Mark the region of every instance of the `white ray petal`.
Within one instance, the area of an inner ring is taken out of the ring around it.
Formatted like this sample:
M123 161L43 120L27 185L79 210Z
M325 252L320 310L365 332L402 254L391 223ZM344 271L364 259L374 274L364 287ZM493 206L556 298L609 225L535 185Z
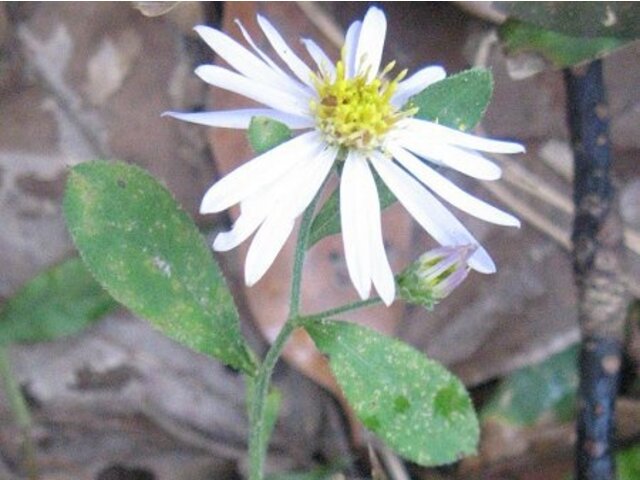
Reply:
M304 165L305 162L299 162L284 174L273 181L263 186L244 199L240 203L240 209L243 214L258 215L266 216L268 212L273 210L275 205L280 197L282 192L286 190L291 181L290 178L294 177L297 178L298 172Z
M287 65L299 80L308 86L313 87L312 78L312 72L309 68L290 48L279 33L265 17L258 15L258 22L268 40L273 48L280 57Z
M260 227L248 251L245 268L245 279L248 286L252 285L260 279L271 265L290 234L296 218L303 212L314 198L327 175L338 152L334 149L326 149L314 158L305 163L303 168L297 168L295 174L289 174L286 182L281 182L277 187L278 200L270 206L265 221Z
M295 218L303 212L328 174L337 155L337 148L329 147L321 150L314 156L303 162L299 162L283 175L246 198L240 203L242 212L265 212L264 215L276 209L285 209L288 215Z
M501 141L489 139L466 133L434 123L414 118L408 118L405 121L409 128L421 136L438 139L440 142L452 144L457 146L481 151L507 154L512 153L521 153L525 151L524 147L520 144L512 142Z
M302 84L290 76L256 45L252 38L239 20L237 18L235 22L239 28L244 38L257 55L275 72L281 77L281 81L288 85L287 90L295 90L298 94L309 95L310 90L308 86Z
M197 124L215 127L239 129L247 129L253 117L267 117L282 123L293 129L304 129L313 127L315 123L311 117L305 117L287 113L271 109L241 109L235 110L189 113L175 112L164 112L161 116L169 116L181 120Z
M227 62L233 68L246 77L266 83L275 88L286 88L286 83L283 81L282 76L263 61L230 37L222 32L207 26L196 26L195 30L214 52Z
M358 73L362 73L368 72L368 80L370 81L377 76L380 68L387 26L386 18L382 10L372 6L367 12L363 20L358 41L355 60Z
M257 46L248 32L239 20L235 18L235 23L239 28L243 36L247 42L252 48L257 55L275 71L288 77L284 71L267 55Z
M343 48L343 53L345 65L345 74L346 78L351 78L355 76L356 72L356 56L362 21L355 21L349 27L345 36L345 42Z
M367 176L371 176L365 158L354 152L350 152L345 162L340 181L340 212L346 263L350 277L360 297L364 299L369 297L371 286L371 233L368 228L368 220L364 210L371 207L367 203L367 196L363 194L362 184L368 181Z
M262 84L252 79L218 66L212 65L203 65L196 68L195 72L201 79L210 84L241 95L254 100L277 110L301 116L307 116L309 113L309 103L310 97L297 96L270 86L266 84Z
M477 153L443 143L437 138L424 137L409 131L399 129L396 133L396 143L408 150L421 157L437 164L451 168L474 178L482 180L495 180L501 177L502 172L499 166Z
M430 85L446 78L446 72L441 66L429 66L419 70L403 81L398 84L396 91L391 101L394 106L401 107L413 96L421 92Z
M202 201L200 209L200 213L215 213L226 209L250 196L255 192L286 174L289 170L299 163L314 157L323 149L323 145L317 133L312 131L301 135L255 158L239 167L214 184L206 193Z
M305 170L300 175L296 184L292 185L286 198L283 196L280 203L277 207L283 211L283 214L296 218L303 213L315 196L329 173L337 155L338 151L335 147L331 147L324 150L314 158L305 164Z
M245 282L248 287L253 286L267 271L284 245L292 230L294 225L294 221L288 217L284 217L276 212L267 218L258 230L251 244L247 254L245 265Z
M260 225L264 221L266 216L266 212L252 212L250 213L242 213L237 219L233 225L232 229L226 232L219 233L214 240L213 247L214 251L228 251L236 247L245 241Z
M441 245L478 245L477 249L468 262L470 267L482 273L495 273L495 265L486 251L466 228L430 193L412 177L393 162L379 155L374 154L370 159L374 167L382 179L417 222Z
M322 49L319 45L316 44L313 40L309 39L301 39L306 48L309 54L313 59L317 66L319 71L327 75L332 79L335 77L335 68L334 64Z
M375 182L369 168L368 163L365 163L366 173L361 174L361 182L360 186L366 207L360 211L360 215L365 216L367 221L371 251L371 276L374 287L385 304L388 306L395 300L395 280L385 250L381 224L381 216L378 192Z
M388 145L390 152L398 161L402 165L421 182L442 198L456 207L476 217L491 223L507 226L519 227L520 223L518 219L467 193L445 177L441 175L407 151L395 145Z

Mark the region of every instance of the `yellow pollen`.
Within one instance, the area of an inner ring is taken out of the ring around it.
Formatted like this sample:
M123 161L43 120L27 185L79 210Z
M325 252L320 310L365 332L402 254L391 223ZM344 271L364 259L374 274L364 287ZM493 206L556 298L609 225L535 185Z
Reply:
M344 62L340 60L336 65L335 78L322 73L315 76L314 81L319 98L311 102L310 107L316 119L316 126L323 134L327 143L347 149L370 150L380 146L386 134L398 120L414 114L413 110L401 110L391 105L391 99L399 83L407 73L405 69L390 82L383 77L395 66L395 62L389 63L373 80L368 80L366 71L352 78L346 78Z

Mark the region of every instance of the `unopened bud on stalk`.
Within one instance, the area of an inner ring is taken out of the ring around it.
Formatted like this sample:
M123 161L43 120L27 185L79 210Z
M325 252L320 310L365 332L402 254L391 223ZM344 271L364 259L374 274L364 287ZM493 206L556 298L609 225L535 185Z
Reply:
M410 303L420 305L431 310L437 303L446 297L463 282L469 271L468 260L478 247L474 245L459 245L457 246L446 246L434 249L425 253L397 277L397 282L399 289L399 297Z

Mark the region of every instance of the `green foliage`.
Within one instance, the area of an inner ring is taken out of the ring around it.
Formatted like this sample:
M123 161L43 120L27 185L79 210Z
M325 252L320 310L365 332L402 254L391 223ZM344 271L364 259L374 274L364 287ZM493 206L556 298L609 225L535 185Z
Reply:
M481 413L482 418L496 418L518 426L528 426L534 424L543 416L555 418L561 421L569 421L574 415L574 405L578 384L577 362L578 346L573 346L553 356L539 364L517 370L504 380Z
M495 2L494 5L509 16L543 28L576 37L608 37L622 39L631 39L640 38L640 6L635 2L561 2L553 1L535 2L527 1L525 2Z
M489 70L476 68L468 70L446 78L431 85L421 92L411 98L408 103L419 108L416 118L435 122L453 128L464 131L472 129L481 119L490 101L493 90L493 79Z
M525 52L539 54L557 68L563 68L601 57L624 44L621 40L614 38L601 37L587 38L574 37L548 30L511 18L499 27L499 35L508 54L517 54Z
M240 332L238 314L224 279L205 242L190 218L178 205L167 190L140 168L122 163L92 162L78 165L71 170L64 200L64 210L71 235L88 268L113 297L135 313L148 320L163 333L198 352L214 356L229 365L251 374L256 371L255 361Z
M320 350L329 357L331 368L348 401L363 424L403 456L410 460L425 466L446 464L456 461L463 455L475 453L479 435L479 428L471 401L462 383L442 366L400 341L386 337L366 328L350 323L325 320L318 322L310 322L304 325Z
M116 307L117 303L108 294L93 278L80 259L74 258L44 271L30 281L13 297L8 301L0 314L0 345L15 343L30 343L53 340L68 335L75 334Z
M261 154L292 138L292 133L288 126L275 120L265 117L252 117L248 131L248 139L253 149L256 153Z
M482 117L489 103L492 93L493 85L491 73L487 70L481 69L472 69L444 79L431 85L421 92L410 99L408 104L419 108L416 118L431 121L462 130L468 130L474 127ZM326 236L336 234L341 232L339 208L339 189L336 189L322 207L313 221L308 246L310 247ZM375 175L382 210L396 202L395 197L382 181Z
M621 451L616 455L617 475L618 480L635 480L640 478L640 445L635 445Z

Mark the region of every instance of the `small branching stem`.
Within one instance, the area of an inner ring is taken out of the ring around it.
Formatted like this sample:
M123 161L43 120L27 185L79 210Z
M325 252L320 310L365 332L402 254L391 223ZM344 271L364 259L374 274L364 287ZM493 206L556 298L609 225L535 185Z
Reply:
M581 480L615 480L615 465L612 454L615 415L614 407L620 381L620 371L623 336L628 299L623 279L623 229L616 203L610 172L612 162L608 133L608 109L605 97L601 61L597 60L586 66L565 71L568 119L575 164L574 189L575 216L572 238L575 281L578 289L578 313L582 336L582 343L579 362L580 378L578 405L576 460L576 479Z
M317 321L328 318L334 317L341 314L382 303L382 300L378 297L373 297L368 299L346 304L332 309L327 310L314 314L307 315L300 317L301 323Z

